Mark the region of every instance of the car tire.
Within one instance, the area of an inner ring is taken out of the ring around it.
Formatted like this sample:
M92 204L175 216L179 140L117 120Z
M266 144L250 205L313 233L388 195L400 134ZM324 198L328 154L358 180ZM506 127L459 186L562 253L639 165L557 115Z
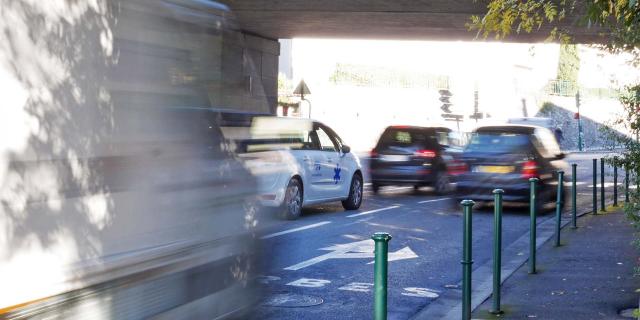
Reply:
M347 199L342 201L342 206L347 210L357 210L360 206L362 202L363 190L363 183L362 178L359 174L355 174L352 178L351 184L350 186L349 195Z
M376 194L378 193L380 189L380 185L378 183L374 182L373 181L371 185L372 187L372 191L375 195Z
M433 185L434 191L437 195L444 195L451 191L451 184L449 178L449 176L444 172L440 170L436 173L436 177Z
M282 218L289 220L294 220L300 217L302 209L303 192L302 185L299 179L293 177L289 182L287 187L285 191L285 195L283 205L281 212Z
M563 213L567 205L567 202L570 201L570 197L567 197L568 193L566 192L570 192L570 189L566 187L563 187L563 198L561 203L560 210L561 214ZM551 200L550 200L553 204L552 211L554 214L556 210L557 194L557 190L551 198L550 196Z
M570 195L571 189L567 187L564 187L563 190L563 200L561 208L561 213L563 213L567 207L567 203L572 200L571 199Z
M551 208L551 203L555 203L554 198L550 193L546 192L541 192L536 196L535 203L536 209L536 213L539 215L544 215L555 211L555 207Z

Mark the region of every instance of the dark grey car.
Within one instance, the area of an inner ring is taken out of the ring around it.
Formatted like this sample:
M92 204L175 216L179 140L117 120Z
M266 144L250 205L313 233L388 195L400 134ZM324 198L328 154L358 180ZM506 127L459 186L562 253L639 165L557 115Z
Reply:
M563 160L565 155L560 149L551 131L542 127L519 125L505 125L503 126L488 126L477 128L474 132L469 143L463 153L461 159L467 166L466 172L458 176L457 185L458 198L484 202L493 200L492 190L499 188L505 191L503 198L505 202L515 202L528 203L530 185L528 180L533 177L541 179L538 185L538 208L555 200L557 189L557 170L567 171L567 163Z
M370 167L372 188L375 193L381 186L390 185L413 185L415 189L424 186L432 186L437 194L442 194L452 191L452 183L456 173L457 164L455 154L462 151L451 145L450 129L442 127L394 126L389 126L382 134L376 146L371 153Z

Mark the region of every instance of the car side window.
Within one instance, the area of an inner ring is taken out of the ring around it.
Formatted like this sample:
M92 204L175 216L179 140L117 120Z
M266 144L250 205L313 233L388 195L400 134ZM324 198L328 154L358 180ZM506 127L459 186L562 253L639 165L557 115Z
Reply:
M314 130L312 130L304 133L303 142L301 149L300 147L300 150L318 150L319 148L319 144L317 136Z
M323 129L329 136L334 143L335 147L336 145L337 150L342 150L342 148L344 145L343 141L342 140L332 129L327 127L323 127Z
M327 132L320 127L317 127L315 131L319 140L320 148L323 151L330 151L337 152L338 149L336 145L333 140Z
M544 157L553 157L562 152L556 140L554 135L548 130L544 129L536 129L535 136L537 141L536 146Z
M435 134L436 139L438 144L444 147L446 147L450 145L449 136L449 132L445 131L436 131Z

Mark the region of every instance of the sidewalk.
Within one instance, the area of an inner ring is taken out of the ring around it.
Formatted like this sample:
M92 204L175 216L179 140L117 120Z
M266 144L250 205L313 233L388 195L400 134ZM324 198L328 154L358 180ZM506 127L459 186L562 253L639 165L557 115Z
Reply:
M473 319L525 319L529 318L548 319L624 319L617 314L622 309L637 308L640 294L634 291L640 288L640 278L633 277L638 254L632 243L634 230L627 221L623 212L619 211L595 216L588 214L578 220L578 229L574 230L567 226L562 229L561 248L554 247L554 240L550 239L538 249L537 260L537 275L528 275L528 267L526 263L502 284L501 306L505 313L501 316L494 316L488 312L492 307L492 296L477 308L473 314Z

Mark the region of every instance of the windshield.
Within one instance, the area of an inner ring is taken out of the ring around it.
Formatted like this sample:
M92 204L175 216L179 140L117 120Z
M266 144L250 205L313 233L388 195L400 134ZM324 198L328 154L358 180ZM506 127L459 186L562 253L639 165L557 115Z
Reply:
M435 145L436 143L435 139L433 136L433 132L429 132L424 130L410 129L404 129L395 128L386 130L380 139L379 147L396 146L408 147L411 146L418 146Z
M492 153L497 153L512 152L518 150L525 149L529 144L529 138L527 134L510 133L502 132L483 132L479 133L474 133L470 141L465 150L466 151L478 151Z

